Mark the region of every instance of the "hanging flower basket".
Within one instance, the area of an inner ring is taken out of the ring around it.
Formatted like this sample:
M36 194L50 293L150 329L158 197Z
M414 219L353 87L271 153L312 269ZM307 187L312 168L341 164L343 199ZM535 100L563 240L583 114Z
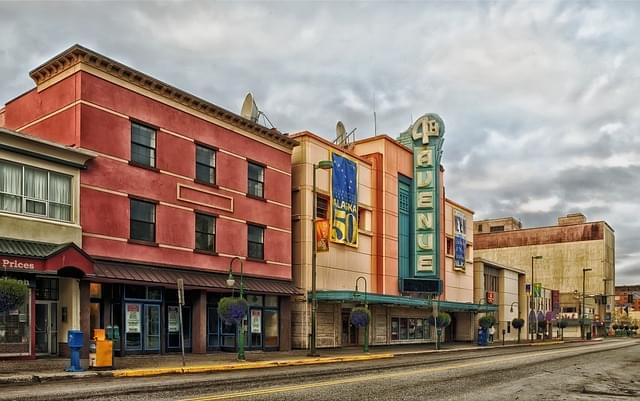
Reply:
M439 312L437 316L437 323L432 315L429 318L429 324L435 326L436 322L437 324L437 328L443 328L447 327L450 323L451 321L451 317L448 313L444 312Z
M363 327L367 326L371 318L371 313L367 308L361 307L356 307L351 310L350 316L350 320L353 325L357 327Z
M524 319L516 318L515 317L512 321L512 325L515 329L519 329L523 328L525 323Z
M23 283L13 279L0 279L0 313L17 309L24 304L28 291L28 287Z
M496 320L494 316L492 315L485 315L479 319L479 324L482 328L487 329L491 327L495 324Z
M223 321L228 322L233 322L238 323L246 317L248 309L248 305L247 301L241 298L237 297L224 297L219 300L218 306L218 314Z

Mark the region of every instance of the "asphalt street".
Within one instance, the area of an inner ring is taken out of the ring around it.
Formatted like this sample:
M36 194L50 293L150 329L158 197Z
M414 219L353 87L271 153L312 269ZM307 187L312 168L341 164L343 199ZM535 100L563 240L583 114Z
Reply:
M640 398L640 343L636 340L613 340L597 343L504 349L432 355L412 355L389 360L347 363L323 366L296 367L202 375L168 376L148 378L87 380L6 388L0 390L0 399L21 400L75 399L112 400L184 400L197 401L220 400L319 400L586 400L619 400Z

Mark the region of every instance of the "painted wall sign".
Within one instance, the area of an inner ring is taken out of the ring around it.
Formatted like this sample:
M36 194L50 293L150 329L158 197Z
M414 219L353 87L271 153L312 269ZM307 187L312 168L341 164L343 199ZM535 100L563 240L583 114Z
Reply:
M2 268L10 269L31 270L35 270L36 266L34 262L24 261L18 259L6 258L2 257L1 261L0 259Z
M414 175L412 192L414 201L413 206L415 217L414 232L415 256L412 269L408 272L409 276L401 279L401 291L404 285L402 281L408 279L414 279L433 280L435 285L409 285L413 287L436 288L436 292L440 292L439 274L440 270L439 255L441 225L440 220L440 204L441 194L439 178L441 153L444 133L444 122L437 114L426 114L422 116L403 133L398 137L401 143L413 149Z
M126 311L126 333L141 333L141 304L127 304Z
M339 243L354 247L358 247L358 215L357 192L357 163L345 157L332 152L332 160L333 164L332 173L332 205L331 228L331 234L330 238L332 242Z
M315 224L316 232L316 248L317 252L327 252L329 249L329 238L330 228L329 221L325 219L321 219L316 221L316 226Z

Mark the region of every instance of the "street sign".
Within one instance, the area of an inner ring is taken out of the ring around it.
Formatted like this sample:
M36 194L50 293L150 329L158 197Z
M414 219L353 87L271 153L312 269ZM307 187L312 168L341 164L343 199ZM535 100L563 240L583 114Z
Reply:
M178 296L178 301L180 305L184 305L184 283L183 279L179 278L178 280L177 278Z
M184 304L184 282L182 278L177 279L178 299L179 307L178 305L179 321L180 343L181 347L182 361L182 365L184 368L186 364L185 360L184 341L183 319L182 312L182 307Z

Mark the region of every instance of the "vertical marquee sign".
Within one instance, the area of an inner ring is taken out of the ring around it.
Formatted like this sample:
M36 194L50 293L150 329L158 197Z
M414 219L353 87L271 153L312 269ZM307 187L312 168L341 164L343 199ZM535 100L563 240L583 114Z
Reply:
M436 114L425 114L400 135L399 141L413 150L414 171L413 188L415 220L413 234L415 239L414 246L415 251L413 267L409 269L408 276L400 278L400 290L404 292L418 292L436 294L441 292L439 251L440 245L440 203L441 195L439 179L441 153L444 131L444 124L441 118Z
M464 214L454 210L454 268L460 270L464 270L465 266L466 234L466 220Z
M357 193L357 163L333 152L332 157L332 184L331 182L332 194L331 239L332 242L344 244L353 247L358 247L358 216Z

